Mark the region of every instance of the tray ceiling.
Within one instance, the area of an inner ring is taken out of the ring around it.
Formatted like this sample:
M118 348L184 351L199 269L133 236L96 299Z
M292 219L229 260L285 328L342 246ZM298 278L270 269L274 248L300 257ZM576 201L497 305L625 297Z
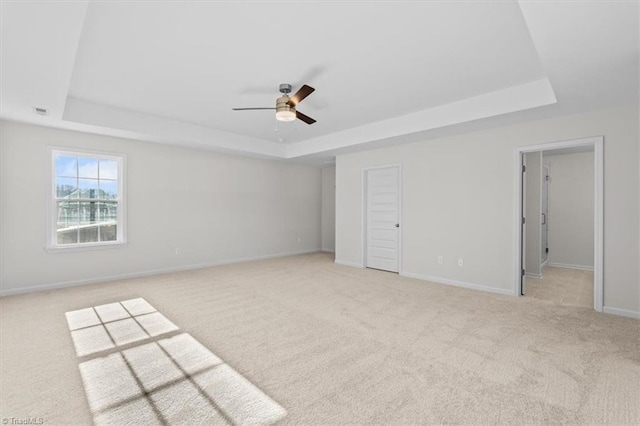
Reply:
M324 158L345 148L365 148L377 141L404 137L516 113L531 117L533 111L551 107L568 112L597 104L637 101L638 29L637 4L574 4L499 2L343 2L88 2L2 3L2 117L145 140L277 158ZM319 121L315 125L276 122L273 111L233 112L232 107L273 106L281 83L291 83L295 89L305 83L317 88L298 108ZM36 117L31 109L35 106L49 108L49 117ZM635 99L628 95L629 84L636 84ZM578 87L585 81L595 82L592 87Z

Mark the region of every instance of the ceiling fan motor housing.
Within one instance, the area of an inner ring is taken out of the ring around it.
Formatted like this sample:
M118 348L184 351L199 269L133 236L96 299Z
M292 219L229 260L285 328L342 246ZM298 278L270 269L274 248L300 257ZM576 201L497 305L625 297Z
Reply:
M278 120L283 121L292 121L296 119L296 111L295 107L288 104L290 98L286 93L282 96L276 99L276 116Z

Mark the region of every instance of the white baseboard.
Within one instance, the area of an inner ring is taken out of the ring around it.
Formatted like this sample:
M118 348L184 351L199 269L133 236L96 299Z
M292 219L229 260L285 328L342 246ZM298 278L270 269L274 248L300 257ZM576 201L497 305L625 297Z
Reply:
M334 262L337 264L345 266L355 267L359 268L363 268L363 264L348 261L344 261L337 259Z
M333 249L323 248L322 247L321 252L331 253L335 253L335 250Z
M567 264L552 262L548 262L548 266L565 268L581 270L594 271L594 266L580 265Z
M538 279L543 277L543 275L542 274L526 273L525 274L526 277L534 278L538 278Z
M125 279L137 278L147 276L188 270L192 270L238 263L263 260L282 257L320 252L320 249L311 249L291 252L235 259L217 261L205 263L159 269L130 273L121 274L94 278L40 285L14 289L0 290L0 297L55 289L107 282Z
M640 312L635 311L616 308L615 308L604 306L603 308L603 312L609 314L617 315L636 319L640 319Z
M400 275L405 277L419 279L441 284L449 285L487 292L495 293L505 295L513 296L514 294L512 290L503 289L477 284L442 278L429 276L408 272L401 272Z

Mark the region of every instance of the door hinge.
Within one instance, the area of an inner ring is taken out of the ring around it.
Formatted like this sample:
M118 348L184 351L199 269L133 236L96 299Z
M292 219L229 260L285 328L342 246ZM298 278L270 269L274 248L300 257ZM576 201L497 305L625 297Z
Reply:
M549 249L548 246L545 250L546 253L549 253Z
M526 172L526 167L524 164L522 167L522 171L523 173Z
M525 269L522 269L521 271L521 275L524 276L525 276Z
M522 224L525 224L526 220L525 217L522 217Z
M550 180L550 176L548 175L546 175L545 178L546 181L549 181Z

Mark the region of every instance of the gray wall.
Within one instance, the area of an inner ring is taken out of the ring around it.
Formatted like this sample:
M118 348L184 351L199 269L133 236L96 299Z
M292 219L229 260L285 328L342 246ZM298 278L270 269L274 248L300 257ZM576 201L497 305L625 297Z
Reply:
M322 169L322 244L321 246L323 251L331 252L335 252L335 181L336 171L335 166L329 166Z
M262 257L319 250L321 242L321 169L278 162L237 157L164 145L47 128L2 121L0 125L1 187L0 214L0 291L4 294L52 286L97 281L114 277L157 272ZM46 198L49 182L47 174L48 150L49 145L63 147L123 153L127 155L128 246L116 249L54 253L45 252Z
M640 309L638 270L639 249L638 232L638 107L631 106L565 116L409 144L337 156L336 199L336 262L351 265L362 265L361 175L363 167L395 163L401 164L403 196L402 259L401 272L406 275L449 282L513 294L516 271L516 224L515 220L517 185L515 178L515 147L591 136L604 135L605 210L604 217L604 307L638 313ZM457 267L456 258L464 258L464 267ZM436 262L440 254L446 259L442 266Z
M526 195L525 204L526 231L525 246L525 270L528 275L539 277L541 276L541 228L540 224L541 212L541 178L542 156L542 152L533 152L525 154L526 173L525 174Z
M545 160L550 165L549 197L549 265L560 266L593 269L594 251L594 153L590 152L545 156Z

